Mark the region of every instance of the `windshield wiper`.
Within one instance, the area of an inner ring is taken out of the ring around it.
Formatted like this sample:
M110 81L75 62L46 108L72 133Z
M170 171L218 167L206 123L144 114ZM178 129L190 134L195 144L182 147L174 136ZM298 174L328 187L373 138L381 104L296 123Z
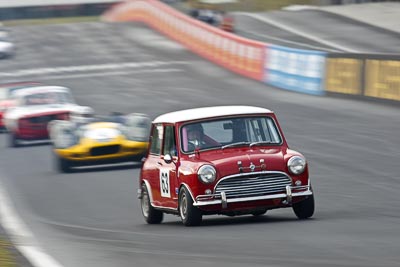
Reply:
M237 143L233 143L222 146L221 149L224 149L230 147L245 145L249 145L251 143L249 142L235 142Z
M272 144L272 142L270 141L256 141L258 142L253 142L249 145L250 147L258 145L263 145Z

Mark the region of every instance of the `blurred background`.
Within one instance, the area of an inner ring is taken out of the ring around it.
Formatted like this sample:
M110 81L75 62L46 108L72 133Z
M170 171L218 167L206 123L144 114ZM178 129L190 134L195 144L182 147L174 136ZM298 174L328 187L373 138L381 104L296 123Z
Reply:
M167 215L164 224L147 226L142 218L136 193L140 169L138 165L97 167L70 174L61 174L55 171L49 143L10 149L8 133L1 133L0 139L0 266L44 267L49 266L81 267L130 266L286 266L398 266L400 241L399 190L398 162L400 158L400 111L400 1L312 0L307 1L271 0L195 0L131 1L91 0L0 0L0 84L32 81L69 87L78 104L90 106L99 114L140 112L152 118L167 112L194 107L237 104L260 106L275 111L291 147L302 152L307 157L316 197L316 213L312 220L298 221L289 209L275 210L257 218L212 216L206 219L201 227L186 229L176 216Z

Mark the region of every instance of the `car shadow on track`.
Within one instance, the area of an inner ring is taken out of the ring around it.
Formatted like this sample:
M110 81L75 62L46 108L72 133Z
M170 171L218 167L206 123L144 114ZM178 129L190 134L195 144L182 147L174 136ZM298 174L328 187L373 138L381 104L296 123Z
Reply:
M87 166L75 167L71 169L69 173L81 173L96 172L113 171L117 170L134 169L140 169L143 163L139 162L131 162L133 163L115 164L99 165Z
M277 215L272 214L270 215L264 215L258 216L246 215L231 217L225 216L211 218L203 217L202 223L198 227L208 227L225 226L223 227L229 226L249 224L282 223L294 222L299 223L305 223L318 220L315 218L310 218L306 220L299 220L296 216L292 216L288 214L287 216ZM178 218L176 222L167 222L163 223L164 225L177 226L183 227L181 222Z

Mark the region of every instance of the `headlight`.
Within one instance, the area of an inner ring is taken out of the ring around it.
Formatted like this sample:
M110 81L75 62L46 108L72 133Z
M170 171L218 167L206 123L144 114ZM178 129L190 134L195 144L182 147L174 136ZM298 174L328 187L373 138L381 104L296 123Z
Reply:
M201 182L207 184L209 184L215 181L216 177L216 171L214 167L210 165L204 165L200 167L198 171L198 177Z
M306 162L305 158L298 156L294 156L290 158L287 164L290 172L296 175L300 174L305 170Z
M72 133L65 132L59 136L54 140L54 144L56 148L64 149L72 146L76 145L78 140L76 136Z

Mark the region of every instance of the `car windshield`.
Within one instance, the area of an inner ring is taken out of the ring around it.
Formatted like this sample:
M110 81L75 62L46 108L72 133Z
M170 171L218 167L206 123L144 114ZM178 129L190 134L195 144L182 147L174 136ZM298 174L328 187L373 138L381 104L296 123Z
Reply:
M231 147L249 146L248 147L268 145L274 145L281 144L282 140L279 132L273 119L267 116L260 116L256 117L237 117L206 121L182 125L180 132L181 138L181 145L183 152L193 152L196 148L200 149L225 149Z
M67 92L56 91L54 92L43 92L31 94L24 96L23 103L25 105L38 105L57 104L63 104L74 103L74 102L71 95Z

